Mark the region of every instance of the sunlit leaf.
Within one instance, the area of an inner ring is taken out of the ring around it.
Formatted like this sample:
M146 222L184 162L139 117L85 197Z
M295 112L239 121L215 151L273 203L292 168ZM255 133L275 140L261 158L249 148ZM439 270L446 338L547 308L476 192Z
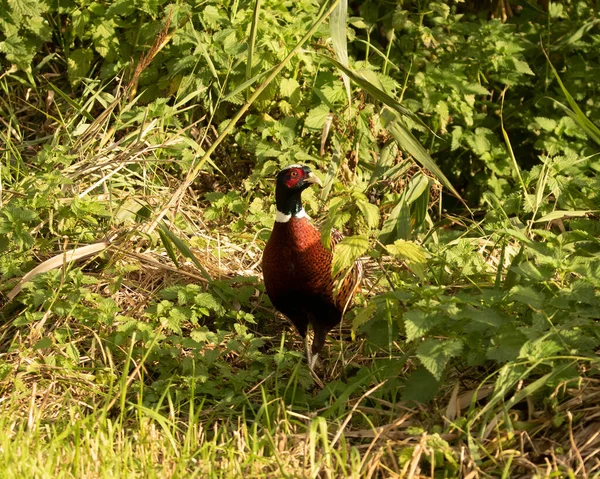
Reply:
M405 261L410 270L422 280L424 280L425 276L427 252L423 247L415 243L399 239L392 244L385 247L394 256Z
M369 246L369 239L365 236L360 235L358 236L349 236L342 239L334 248L332 272L334 278L341 271L350 267L354 262L358 258L366 252Z
M420 344L416 352L417 356L421 362L434 377L439 381L450 359L459 355L463 348L463 344L460 340L454 339L448 340L428 339Z

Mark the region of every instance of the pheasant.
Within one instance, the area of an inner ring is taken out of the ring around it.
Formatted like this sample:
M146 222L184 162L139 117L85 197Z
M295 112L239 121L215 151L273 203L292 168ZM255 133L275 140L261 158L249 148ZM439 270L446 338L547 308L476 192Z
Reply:
M275 194L277 211L273 230L265 248L262 260L262 266L266 291L273 305L291 321L304 340L309 368L313 373L319 352L323 349L327 333L341 321L344 312L350 306L353 296L359 287L362 275L362 266L357 262L343 280L338 292L334 296L334 279L332 275L332 265L333 253L323 246L320 232L311 222L302 205L301 192L313 184L323 185L318 177L313 174L309 167L301 165L290 165L280 171L277 177ZM343 238L342 234L334 230L332 234L331 249ZM314 334L311 347L307 333L311 324Z

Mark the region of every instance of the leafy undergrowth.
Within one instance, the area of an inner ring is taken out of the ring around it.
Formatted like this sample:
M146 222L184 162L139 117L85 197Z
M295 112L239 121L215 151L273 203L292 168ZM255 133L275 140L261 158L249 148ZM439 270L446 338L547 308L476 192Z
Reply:
M337 10L311 2L236 4L234 11L222 1L165 8L122 1L107 8L97 3L84 10L73 5L56 8L32 0L29 12L0 11L0 51L14 67L0 75L2 138L0 241L3 304L0 346L0 476L5 477L580 477L599 475L600 421L600 295L598 74L598 14L581 2L550 3L547 11L528 4L504 23L459 2L404 3L391 13L368 1L346 18ZM331 334L318 370L326 386L319 388L307 370L299 337L269 303L262 282L259 259L274 219L273 176L279 167L298 162L311 164L326 188L304 192L306 210L324 226L324 242L332 226L344 231L347 238L336 247L334 269L344 270L359 257L367 274L354 308Z

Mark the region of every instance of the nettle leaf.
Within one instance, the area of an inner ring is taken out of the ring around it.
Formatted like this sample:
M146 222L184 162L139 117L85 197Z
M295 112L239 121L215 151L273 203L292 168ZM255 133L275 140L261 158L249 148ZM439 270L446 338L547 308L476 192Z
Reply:
M495 335L491 338L491 345L486 354L486 358L500 362L507 362L516 359L519 355L522 347L526 340L525 335L515 328Z
M368 322L375 314L377 310L377 307L375 303L371 302L365 307L360 309L358 313L354 318L352 322L352 339L355 340L356 331L364 324Z
M419 367L410 375L405 384L405 388L402 394L402 401L410 401L410 400L423 403L430 401L434 398L440 386L440 382L424 367Z
M537 309L541 309L546 301L546 298L544 294L536 291L532 288L528 286L521 286L517 285L512 288L510 292L510 299L530 306Z
M335 278L338 273L350 267L355 261L358 258L365 253L369 246L369 242L368 237L361 235L346 237L334 247L332 274Z
M220 22L226 18L220 13L218 8L212 5L208 5L203 9L202 13L202 17L207 26L214 29L218 27Z
M420 310L411 310L406 312L404 316L407 341L410 342L421 338L422 337L435 326L440 324L443 320L443 316L438 313L430 313Z
M41 17L34 17L29 20L28 29L32 32L37 36L44 40L48 40L52 32L48 24L47 20Z
M528 64L527 61L514 57L513 56L512 60L516 70L520 73L523 73L529 75L535 75L535 74L531 69Z
M181 324L187 320L189 320L191 316L191 312L186 308L180 308L174 307L169 312L169 316L165 317L166 321L166 326L172 331L181 334Z
M425 278L425 273L427 252L423 247L412 242L400 239L395 241L393 245L387 245L386 248L390 253L397 258L406 262L407 266L419 279L424 280Z
M463 141L464 137L464 131L462 127L458 126L454 126L452 130L451 137L452 140L451 145L451 151L454 151L458 149L461 145Z
M300 88L298 81L292 78L283 78L280 83L280 93L282 97L289 98Z
M213 343L213 344L218 342L218 335L210 331L207 327L204 326L194 330L190 333L190 337L195 341L199 343Z
M107 15L110 16L120 15L124 16L133 14L135 11L135 4L133 0L118 0L113 3L109 7L107 11Z
M471 307L469 307L463 310L458 314L458 318L467 318L487 329L492 328L500 328L506 320L505 318L492 308L478 309Z
M490 93L487 89L478 83L468 83L464 85L463 89L466 93L470 93L482 95L489 95Z
M378 225L380 216L379 212L379 208L375 205L364 200L360 200L355 203L363 215L367 223L370 228L376 228Z
M541 360L550 357L563 350L563 346L555 341L541 338L533 341L527 341L520 350L519 358L535 361Z
M68 75L70 83L74 84L87 75L90 69L94 54L90 48L82 48L81 49L73 50L69 53L67 64L68 68Z
M548 118L542 117L535 117L534 119L537 124L538 125L543 129L547 131L552 132L556 128L557 124L556 120Z
M204 307L210 309L214 311L220 311L221 307L220 303L209 293L198 293L194 298L194 302L197 306Z
M304 124L306 128L317 129L322 129L323 126L330 112L329 106L322 104L310 110L305 119Z
M530 261L526 261L512 268L512 269L519 274L536 282L542 282L548 280L553 276L554 270L551 268L536 265Z
M428 339L418 346L416 353L417 357L432 375L439 381L450 359L459 355L463 348L463 343L457 339L444 340L434 339Z
M119 42L119 39L115 31L114 21L101 21L92 28L92 37L96 51L103 57L108 59L112 59L115 53L115 50Z
M0 42L0 53L4 53L8 61L16 63L22 68L27 68L32 59L35 54L35 49L28 47L21 37L17 34L6 37L5 41Z

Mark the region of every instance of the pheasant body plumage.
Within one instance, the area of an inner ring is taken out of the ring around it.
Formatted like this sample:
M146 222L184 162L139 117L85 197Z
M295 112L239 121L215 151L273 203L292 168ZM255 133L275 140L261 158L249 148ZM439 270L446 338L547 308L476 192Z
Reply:
M274 306L292 322L302 337L306 338L309 325L313 327L314 337L311 348L307 352L310 368L313 368L317 355L323 347L327 333L341 321L344 312L348 308L360 281L361 269L358 263L344 279L338 292L334 296L334 279L332 275L332 264L333 254L322 245L320 232L312 223L302 208L300 193L311 184L320 182L307 166L293 165L279 172L276 189L277 213L276 221L264 251L262 263L266 291ZM332 235L332 249L343 236L335 231Z

